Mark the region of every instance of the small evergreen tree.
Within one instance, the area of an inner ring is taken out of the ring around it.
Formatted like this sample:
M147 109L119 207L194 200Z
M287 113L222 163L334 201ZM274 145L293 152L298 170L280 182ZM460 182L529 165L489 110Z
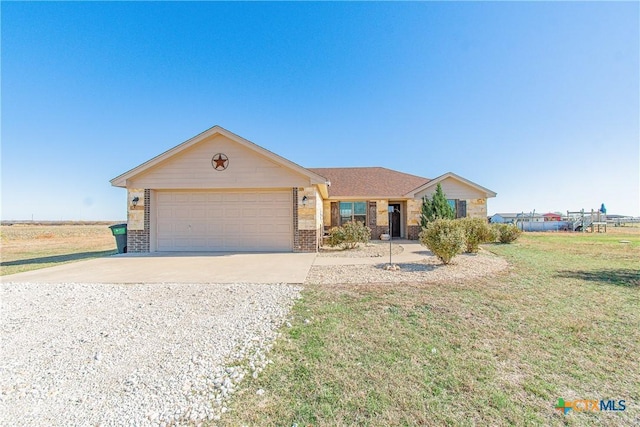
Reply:
M433 221L433 213L432 202L425 195L422 199L421 214L421 225L422 229L426 229L430 221Z
M435 221L437 219L455 219L455 213L452 207L450 206L439 182L435 192L430 200L424 195L421 211L421 224L422 228L426 228L429 222Z

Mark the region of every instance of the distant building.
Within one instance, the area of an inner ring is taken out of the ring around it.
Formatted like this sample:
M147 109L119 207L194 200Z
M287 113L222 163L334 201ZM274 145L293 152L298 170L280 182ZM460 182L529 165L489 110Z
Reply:
M561 215L556 213L546 213L542 215L544 217L544 221L561 221L562 219Z
M543 216L539 214L535 213L497 213L490 217L490 223L504 223L527 222L542 222L545 220Z
M497 213L490 217L489 218L489 222L492 223L503 223L507 222L505 220L500 214Z
M517 221L520 222L544 222L544 218L541 214L533 213L519 213L521 214L517 214Z

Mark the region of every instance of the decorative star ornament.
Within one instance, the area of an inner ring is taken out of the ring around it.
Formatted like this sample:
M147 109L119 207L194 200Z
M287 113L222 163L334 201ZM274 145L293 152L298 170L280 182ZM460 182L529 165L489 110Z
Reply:
M212 161L212 165L215 170L220 171L224 170L228 167L229 161L228 157L224 154L222 153L218 153L213 156Z

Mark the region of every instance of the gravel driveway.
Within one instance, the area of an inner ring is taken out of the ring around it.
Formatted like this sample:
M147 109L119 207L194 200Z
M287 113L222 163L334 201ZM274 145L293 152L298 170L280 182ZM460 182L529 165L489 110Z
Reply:
M1 288L0 425L104 425L138 425L185 424L217 419L226 409L225 402L244 375L255 375L269 362L265 356L301 289L290 285L240 284L148 284L128 285L71 283L57 284L2 283Z

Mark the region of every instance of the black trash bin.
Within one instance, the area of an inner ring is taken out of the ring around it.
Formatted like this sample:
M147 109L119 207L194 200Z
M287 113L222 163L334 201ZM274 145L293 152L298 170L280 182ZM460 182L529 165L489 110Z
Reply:
M111 229L112 233L115 238L117 246L118 253L127 253L127 224L119 224L108 227Z

